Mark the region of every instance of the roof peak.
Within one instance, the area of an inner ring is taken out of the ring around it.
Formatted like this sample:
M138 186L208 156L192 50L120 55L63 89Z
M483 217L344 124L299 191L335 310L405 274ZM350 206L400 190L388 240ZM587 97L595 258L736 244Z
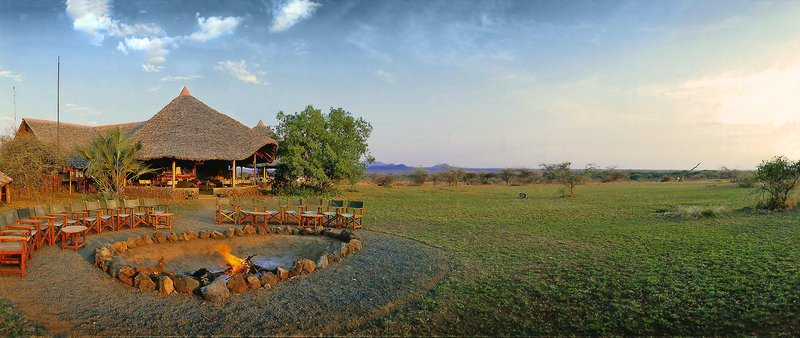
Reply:
M189 91L186 86L183 86L182 90L179 96L191 96L190 92Z
M259 126L265 126L264 122L262 121L264 120L259 120L258 124L256 125Z

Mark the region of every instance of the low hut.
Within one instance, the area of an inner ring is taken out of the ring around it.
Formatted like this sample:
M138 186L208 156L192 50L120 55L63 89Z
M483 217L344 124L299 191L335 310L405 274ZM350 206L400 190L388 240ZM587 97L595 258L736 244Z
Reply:
M13 179L4 173L0 172L0 202L7 203L11 203L11 183Z
M214 185L218 182L235 186L237 182L235 168L243 163L272 163L275 159L278 145L276 141L211 108L191 95L185 86L179 96L174 99L153 117L134 130L131 136L132 140L142 142L143 146L139 158L156 168L171 168L163 171L152 179L159 182L168 181L169 185L175 187L179 181ZM230 183L226 182L230 172Z

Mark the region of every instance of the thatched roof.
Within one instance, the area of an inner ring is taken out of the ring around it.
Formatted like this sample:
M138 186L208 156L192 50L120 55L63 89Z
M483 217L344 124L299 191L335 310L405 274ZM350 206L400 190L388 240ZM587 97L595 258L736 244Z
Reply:
M73 153L77 145L86 145L100 132L104 132L113 128L119 127L123 133L130 134L137 127L145 122L137 122L111 125L97 126L87 126L61 122L59 127L56 121L27 118L23 118L18 130L18 135L31 135L43 142L53 144L59 143L61 149L69 153ZM58 140L60 133L60 141Z
M258 124L252 129L268 137L273 134L273 133L272 129L268 126L265 125L262 120L259 120Z
M191 95L184 86L182 93L132 134L131 139L144 143L139 157L144 160L162 158L170 158L199 161L206 160L243 160L257 153L260 159L272 162L277 152L277 142L270 138L211 108Z
M13 180L12 178L1 172L0 173L0 187L2 187L12 182Z

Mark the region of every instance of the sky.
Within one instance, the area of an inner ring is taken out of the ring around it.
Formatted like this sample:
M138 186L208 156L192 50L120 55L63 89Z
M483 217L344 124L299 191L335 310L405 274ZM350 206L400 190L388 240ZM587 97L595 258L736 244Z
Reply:
M778 154L800 159L800 1L551 1L323 0L201 1L109 0L31 1L0 0L0 127L8 131L14 123L13 86L16 90L16 117L56 120L57 59L60 55L60 121L92 126L147 120L177 96L184 85L201 101L251 127L260 120L274 126L277 112L296 113L310 104L324 111L338 106L373 124L369 148L377 161L427 166L442 163L466 167L538 167L540 163L571 161L575 168L591 163L604 167L647 169L689 169L699 162L701 169L735 168L749 169Z

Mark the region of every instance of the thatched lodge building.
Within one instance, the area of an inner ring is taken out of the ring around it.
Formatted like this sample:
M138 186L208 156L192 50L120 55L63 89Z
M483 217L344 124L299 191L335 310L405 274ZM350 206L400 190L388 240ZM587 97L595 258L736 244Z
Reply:
M265 170L246 181L236 178L235 167L248 166L258 168L275 161L278 143L258 126L250 128L208 106L196 98L184 87L179 95L147 121L103 126L89 126L34 119L23 118L16 136L31 135L44 142L55 144L69 154L74 154L76 146L88 144L97 134L118 127L134 141L139 141L143 145L138 157L157 172L132 184L163 186L206 188L256 183L256 177L266 177ZM76 168L81 165L72 163Z
M11 203L11 185L10 185L13 180L12 178L0 171L0 203Z

